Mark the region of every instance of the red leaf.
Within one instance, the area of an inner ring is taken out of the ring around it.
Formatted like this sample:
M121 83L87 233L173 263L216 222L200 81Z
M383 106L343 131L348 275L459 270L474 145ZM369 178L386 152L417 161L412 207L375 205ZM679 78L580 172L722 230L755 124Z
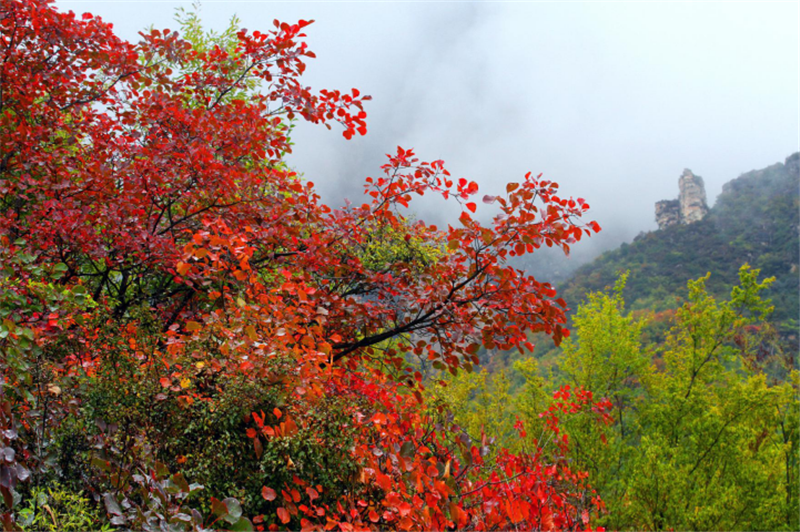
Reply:
M264 486L261 491L262 495L263 498L268 501L272 501L275 500L277 495L275 491L271 488Z
M285 508L281 507L280 506L277 510L277 514L279 518L283 524L288 524L291 518L289 513Z

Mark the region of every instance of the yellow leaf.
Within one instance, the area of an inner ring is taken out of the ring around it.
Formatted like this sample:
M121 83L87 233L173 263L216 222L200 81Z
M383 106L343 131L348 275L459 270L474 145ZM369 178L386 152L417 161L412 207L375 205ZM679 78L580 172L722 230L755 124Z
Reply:
M180 384L181 388L185 389L191 386L191 380L188 378L183 378L180 382Z

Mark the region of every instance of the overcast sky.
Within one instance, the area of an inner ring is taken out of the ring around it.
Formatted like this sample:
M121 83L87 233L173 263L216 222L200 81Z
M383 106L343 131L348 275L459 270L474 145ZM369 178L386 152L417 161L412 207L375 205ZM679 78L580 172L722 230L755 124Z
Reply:
M560 183L565 194L584 197L592 206L592 216L606 229L594 242L608 248L656 227L653 211L655 201L677 197L679 176L685 167L704 178L710 203L714 202L724 183L747 171L783 161L800 143L800 2L486 2L202 2L201 15L207 28L224 29L234 13L249 31L272 29L272 20L315 19L306 39L318 58L309 62L305 83L314 88L358 89L374 97L367 105L369 134L346 142L339 132L301 124L292 136L297 145L290 163L318 185L325 200L339 206L343 195L360 202L364 176L377 175L385 155L398 145L415 150L423 160L443 159L453 174L478 181L482 193L500 192L507 181L519 181L528 170ZM94 13L113 23L118 35L133 41L144 27L175 28L174 9L191 3L126 1L79 2L57 1L59 9ZM447 211L425 203L420 216L443 224Z

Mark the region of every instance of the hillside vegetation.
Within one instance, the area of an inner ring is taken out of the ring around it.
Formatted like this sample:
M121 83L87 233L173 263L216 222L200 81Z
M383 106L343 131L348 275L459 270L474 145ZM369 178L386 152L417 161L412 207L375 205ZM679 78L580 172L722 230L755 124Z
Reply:
M292 149L291 128L299 120L338 129L346 139L366 134L366 96L355 89L314 91L300 82L309 57L304 20L250 33L233 21L224 33L205 32L193 12L177 16L181 32L151 29L138 44L123 41L99 18L59 12L49 0L0 2L0 28L5 46L0 79L0 524L3 530L275 531L487 530L798 530L799 373L769 322L774 297L785 338L792 336L797 246L796 158L729 185L719 205L703 223L654 233L598 261L564 289L574 306L591 287L614 283L615 290L591 293L569 320L567 304L552 288L509 262L544 248L565 249L600 230L583 199L562 197L557 184L527 174L499 195L481 197L477 182L453 178L440 160L423 162L402 146L388 156L380 177L365 179L365 203L338 208L322 204L313 184L289 169L284 157ZM482 353L529 353L538 335L563 345L546 363L530 357L504 372L474 371ZM457 203L461 215L444 229L403 216L413 198L427 194ZM486 203L499 213L488 226L479 222Z
M596 522L610 530L798 530L798 416L800 412L797 389L800 377L787 353L775 344L771 328L765 323L772 306L760 297L772 282L746 266L739 270L739 280L726 297L716 298L707 292L708 275L688 282L686 302L672 312L659 339L646 331L659 321L649 314L629 313L624 302L625 275L610 292L591 293L574 314L572 333L545 369L535 357L514 361L512 370L461 374L449 380L449 387L435 389L436 399L455 414L455 422L475 436L486 434L508 449L526 448L548 438L548 417L541 414L562 406L572 393L606 403L606 412L588 411L567 418L556 436L571 446L570 461L585 473L606 508ZM524 425L526 433L518 435L513 428Z
M799 274L797 264L800 253L800 196L797 189L800 184L800 153L794 153L782 163L746 173L726 184L706 218L693 224L673 226L639 236L631 243L604 254L591 263L583 266L559 288L561 295L574 306L585 299L587 294L613 285L622 272L630 271L624 295L631 309L657 311L678 307L676 296L685 296L686 281L711 273L707 288L714 296L723 296L737 280L739 268L745 263L761 270L761 275L777 279L765 293L775 306L773 321L780 324L782 331L789 336L797 330Z
M597 522L611 530L797 530L798 415L800 408L796 362L798 327L798 196L800 154L791 155L782 163L744 174L727 184L705 219L686 225L675 225L642 235L577 270L558 290L573 310L569 314L570 335L560 347L541 334L534 336L534 354L513 351L483 354L487 370L450 379L449 386L434 393L455 415L455 421L475 434L487 433L512 450L530 443L513 432L514 423L522 423L535 442L547 434L540 413L560 404L564 389L580 390L612 404L604 425L592 422L592 415L572 418L562 428L573 449L572 460L584 471L608 510Z
M631 243L605 253L591 262L580 267L565 281L558 286L558 293L571 306L570 319L581 303L587 302L590 294L607 291L627 271L627 281L622 295L632 313L653 315L643 332L646 338L662 342L677 310L687 297L687 281L710 275L706 283L707 291L716 298L724 297L738 281L739 269L744 263L760 270L761 276L776 278L762 295L775 306L768 323L778 332L784 352L796 353L798 349L798 294L800 290L800 272L797 267L800 249L800 153L795 153L781 163L745 173L725 184L721 193L705 218L692 224L672 226L640 235ZM556 368L561 351L549 337L539 334L532 339L536 347L534 354L545 371ZM491 372L510 369L514 361L528 356L517 351L482 353L482 361ZM511 372L512 387L522 384L522 376Z

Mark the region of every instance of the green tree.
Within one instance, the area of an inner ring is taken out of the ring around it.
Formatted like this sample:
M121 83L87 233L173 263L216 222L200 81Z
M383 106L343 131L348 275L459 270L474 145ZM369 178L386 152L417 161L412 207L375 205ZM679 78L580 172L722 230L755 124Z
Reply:
M605 499L609 512L607 525L615 529L621 525L625 510L620 505L626 492L631 460L639 440L640 429L637 414L644 398L640 382L649 370L650 350L642 347L640 337L646 322L625 314L625 306L622 294L628 275L623 275L617 282L611 295L600 293L590 294L586 303L580 307L574 318L576 335L564 341L561 367L566 383L590 391L596 397L604 397L611 401L614 422L609 428L598 425L589 412L565 421L565 429L572 439L576 458L590 474L590 480Z
M745 364L749 350L758 347L760 329L773 307L759 295L773 280L757 281L758 271L745 266L740 271L740 285L733 288L729 301L718 302L707 293L705 286L708 276L689 283L689 301L678 311L676 324L670 332L662 351L664 368L653 372L644 384L649 398L640 416L644 432L628 496L636 524L652 529L679 528L698 530L767 529L796 529L798 518L787 511L793 488L786 483L786 446L797 440L797 434L789 435L781 431L781 414L798 408L791 383L769 386L765 375Z
M612 427L602 432L584 416L576 416L564 423L576 450L575 460L590 473L590 480L607 504L609 512L603 524L614 529L660 530L673 529L706 530L793 530L797 528L797 420L798 413L797 372L792 370L790 382L770 382L756 363L765 341L765 320L773 308L759 295L773 280L758 281L758 271L745 266L740 271L740 285L733 288L728 301L718 301L706 292L707 276L689 283L688 301L677 311L676 320L662 346L640 346L641 322L624 315L621 278L612 295L593 294L575 317L575 339L565 343L562 367L566 380L610 399L614 407Z
M509 380L503 372L492 374L483 369L479 372L460 372L454 376L447 376L443 386L432 386L429 391L431 399L430 405L432 409L440 409L450 413L454 423L459 427L474 441L479 441L485 436L495 440L497 449L504 448L518 452L523 446L513 426L517 411L510 392Z

